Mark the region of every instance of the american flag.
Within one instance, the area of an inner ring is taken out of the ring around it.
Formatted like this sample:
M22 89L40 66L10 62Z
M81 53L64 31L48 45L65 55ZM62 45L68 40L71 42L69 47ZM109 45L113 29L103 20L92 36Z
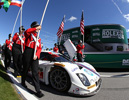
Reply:
M57 33L57 36L60 38L63 32L64 26L65 15L61 23Z
M80 24L80 30L82 35L84 35L84 21L83 10L82 13Z

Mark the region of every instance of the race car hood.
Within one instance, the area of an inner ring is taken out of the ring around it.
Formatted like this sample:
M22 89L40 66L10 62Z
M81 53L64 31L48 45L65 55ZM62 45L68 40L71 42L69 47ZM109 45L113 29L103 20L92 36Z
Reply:
M66 62L62 62L60 63L56 63L62 66L62 68L63 66L65 70L66 68L67 72L71 73L70 74L74 73L75 74L79 73L83 73L89 80L94 79L94 81L96 81L100 78L100 74L96 71L92 65L88 63L82 63L76 62L78 63Z
M83 70L84 69L89 71L93 73L94 74L95 74L100 77L100 75L91 64L84 62L82 63L78 62L76 63L80 68L81 69Z
M94 68L91 64L87 63L83 62L85 63L76 62L78 63L66 62L55 62L54 65L60 66L65 68L63 69L67 69L66 70L71 72L78 73L85 72L86 74L91 76L96 75L99 77L100 77L100 75Z
M100 74L95 70L93 66L87 63L75 63L61 62L64 66L65 64L65 67L63 67L69 74L72 84L73 84L78 87L80 87L84 89L86 88L86 85L88 90L89 89L93 91L99 86L98 83L101 78L100 79ZM78 75L78 74L85 75L88 80L90 84L89 85L83 84Z
M78 65L71 62L55 62L54 65L60 66L65 68L63 69L65 69L69 72L75 72L76 70L80 70L79 69Z
M88 63L78 63L76 64L80 67L82 67L81 70L83 73L88 79L90 83L90 84L94 84L96 82L100 79L100 74L95 70L93 66Z

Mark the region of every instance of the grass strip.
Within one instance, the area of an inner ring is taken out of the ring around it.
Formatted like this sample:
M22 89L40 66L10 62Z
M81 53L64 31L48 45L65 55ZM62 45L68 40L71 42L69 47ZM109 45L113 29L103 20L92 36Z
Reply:
M2 64L0 60L0 100L23 100L20 96L16 91L12 85L13 84L10 78L5 71L4 66L3 68Z

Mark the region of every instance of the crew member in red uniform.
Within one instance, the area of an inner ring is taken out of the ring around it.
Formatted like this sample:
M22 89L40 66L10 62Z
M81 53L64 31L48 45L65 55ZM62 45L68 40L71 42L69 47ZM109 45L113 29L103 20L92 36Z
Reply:
M84 49L85 45L84 47L84 43L82 46L82 41L80 39L78 42L78 45L76 46L77 50L77 56L78 62L82 62L82 60L83 54L81 50Z
M40 90L39 78L38 73L38 69L39 63L38 59L40 58L40 54L42 49L41 46L41 38L38 38L38 40L37 44L36 43L37 33L38 35L39 30L41 30L41 26L36 22L34 22L31 24L31 28L27 29L24 33L26 39L25 42L25 50L23 54L23 71L22 80L22 84L26 89L27 87L25 83L25 82L29 68L31 67L32 72L32 76L36 92L36 96L39 97L45 96L44 95ZM36 51L35 56L34 55L34 50L36 45L37 45Z
M4 60L5 66L6 71L7 69L10 65L11 61L12 49L12 44L13 44L11 40L12 40L12 37L10 33L9 35L9 39L6 39L5 44L6 44L5 49L5 62Z
M56 43L54 44L55 46L53 49L54 52L58 53L59 50L57 44Z
M19 27L19 34L18 32L14 34L13 41L14 42L12 51L13 57L14 72L14 76L16 76L16 77L21 75L23 69L22 66L22 54L25 48L25 36L23 34L25 30L23 26Z

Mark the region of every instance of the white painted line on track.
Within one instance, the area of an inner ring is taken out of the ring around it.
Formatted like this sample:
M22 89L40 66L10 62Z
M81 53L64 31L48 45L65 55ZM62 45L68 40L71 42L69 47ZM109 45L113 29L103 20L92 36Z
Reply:
M14 85L17 89L18 90L18 94L22 94L26 100L38 100L35 96L29 93L19 82L12 74L10 71L7 71L7 73L10 77ZM4 66L4 63L2 59L1 61Z
M3 60L1 60L3 66L5 66Z
M99 75L104 78L104 77L107 78L112 77L112 75Z
M129 74L121 74L117 75L99 75L103 78L122 78L123 77L124 78L129 77Z
M28 100L38 100L38 99L28 92L19 82L11 73L10 71L7 71L7 73L10 77L13 82L15 87L19 90L20 94L21 92L23 96Z
M0 60L2 58L0 53Z

